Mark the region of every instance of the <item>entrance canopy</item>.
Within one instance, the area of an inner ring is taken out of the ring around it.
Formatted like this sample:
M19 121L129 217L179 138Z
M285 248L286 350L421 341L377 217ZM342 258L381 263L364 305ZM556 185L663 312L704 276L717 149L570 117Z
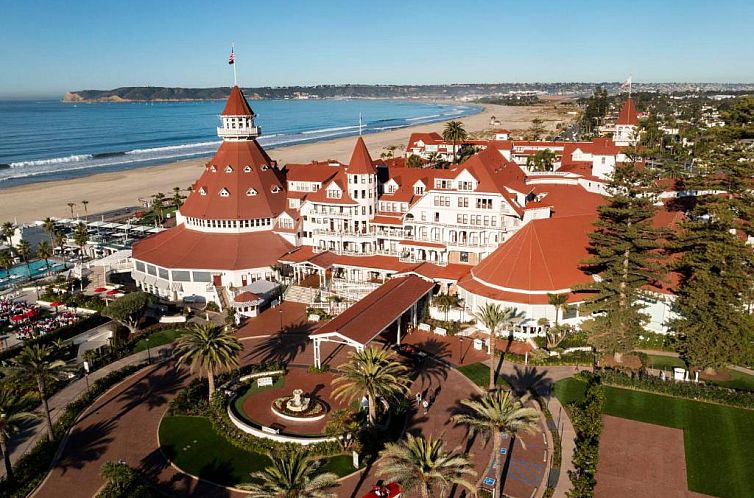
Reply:
M413 275L391 279L323 326L317 333L310 335L315 347L315 366L320 367L320 343L324 341L345 344L361 350L394 322L398 321L400 328L400 319L403 314L410 310L412 311L412 322L416 320L416 304L433 289L434 283Z

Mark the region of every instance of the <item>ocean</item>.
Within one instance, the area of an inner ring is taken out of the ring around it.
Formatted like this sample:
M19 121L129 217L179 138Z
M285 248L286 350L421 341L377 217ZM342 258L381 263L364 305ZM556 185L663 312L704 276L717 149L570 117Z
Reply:
M73 104L51 101L0 101L0 188L45 181L73 178L104 172L117 171L212 154L220 144L215 130L225 101L110 103ZM479 107L463 104L443 104L388 100L261 100L249 102L257 115L256 123L263 129L259 142L267 148L358 134L360 112L362 116L362 133L370 133L461 117L479 112Z

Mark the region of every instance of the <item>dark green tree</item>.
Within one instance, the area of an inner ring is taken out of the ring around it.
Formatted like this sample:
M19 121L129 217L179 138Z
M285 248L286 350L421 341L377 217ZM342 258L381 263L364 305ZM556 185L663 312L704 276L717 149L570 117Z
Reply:
M138 332L138 326L149 304L154 301L154 297L148 293L142 292L133 292L113 301L104 309L103 314L129 329L131 334Z
M460 121L451 121L447 122L442 135L444 140L447 142L452 142L453 146L453 163L457 163L457 144L467 139L467 133Z

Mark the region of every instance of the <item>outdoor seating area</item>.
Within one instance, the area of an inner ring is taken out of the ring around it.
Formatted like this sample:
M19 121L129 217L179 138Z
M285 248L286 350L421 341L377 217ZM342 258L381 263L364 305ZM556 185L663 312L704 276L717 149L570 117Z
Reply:
M54 331L61 327L73 324L78 320L77 315L69 310L57 312L53 315L44 314L37 305L31 305L26 302L3 298L0 302L0 328L3 332L16 334L20 340L24 340L38 337ZM61 306L63 303L52 303Z

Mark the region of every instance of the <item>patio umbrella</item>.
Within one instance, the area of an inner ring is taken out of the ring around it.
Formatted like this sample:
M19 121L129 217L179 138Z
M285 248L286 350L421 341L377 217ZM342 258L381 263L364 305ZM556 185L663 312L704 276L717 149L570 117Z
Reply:
M93 290L95 291L93 292L97 293L101 293L107 291L107 289L103 287L99 287Z
M15 315L11 317L11 321L16 322L18 322L24 319L25 318L21 315Z
M37 311L33 309L29 309L21 315L25 318L29 318L33 317L37 315Z
M51 302L50 305L52 307L57 308L63 305L64 303L58 300Z
M120 293L119 292L119 291L114 289L109 291L105 294L108 296L113 296Z

